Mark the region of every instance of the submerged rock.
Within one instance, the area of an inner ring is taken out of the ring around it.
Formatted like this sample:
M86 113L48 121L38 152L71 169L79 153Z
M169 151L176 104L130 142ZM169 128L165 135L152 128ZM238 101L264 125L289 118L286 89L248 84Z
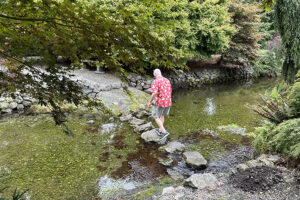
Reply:
M169 158L158 158L160 164L161 164L168 167L172 166L173 163L173 159Z
M100 129L100 133L104 134L105 133L111 133L111 132L116 130L117 126L117 125L113 123L109 123L107 124L103 124Z
M230 125L223 126L219 126L216 128L222 131L225 131L230 132L234 134L236 134L244 136L246 135L246 128L239 127L239 126L234 124L230 124Z
M178 181L180 180L184 180L184 176L180 173L172 169L168 168L167 171L168 174L173 180Z
M177 151L181 152L184 151L185 147L185 145L181 143L176 141L171 141L173 142L169 142L166 146L164 146L160 149L162 149L169 153L173 153Z
M185 161L187 165L193 168L199 169L203 169L207 167L207 162L202 155L198 152L184 152L183 154Z
M206 173L204 174L194 174L187 179L185 181L185 185L191 186L191 187L199 189L203 189L207 187L214 187L218 182L217 178L214 175L210 173Z

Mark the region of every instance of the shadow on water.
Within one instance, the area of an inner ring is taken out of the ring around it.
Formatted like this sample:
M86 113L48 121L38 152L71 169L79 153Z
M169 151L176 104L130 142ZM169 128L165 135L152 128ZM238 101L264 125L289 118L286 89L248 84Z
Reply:
M137 151L133 153L128 154L125 161L123 162L121 167L114 171L111 175L114 179L123 179L128 177L132 180L136 181L153 180L156 178L166 175L166 168L158 163L158 157L161 157L163 153L158 151L158 146L154 144L148 144L144 142L141 138L137 147Z

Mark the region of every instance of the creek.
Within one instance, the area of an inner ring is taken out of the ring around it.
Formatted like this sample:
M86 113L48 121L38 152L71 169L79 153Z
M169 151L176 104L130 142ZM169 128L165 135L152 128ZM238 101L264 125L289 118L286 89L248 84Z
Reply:
M21 190L29 189L28 199L87 199L97 194L99 188L101 197L120 189L131 190L148 183L155 182L167 176L166 167L159 164L158 158L168 156L158 151L158 145L144 143L127 123L120 123L116 119L111 127L111 132L103 131L103 124L111 123L108 115L85 111L69 114L68 126L74 131L74 137L64 135L60 127L55 126L50 116L46 114L14 117L7 117L0 119L0 171L2 176L0 180L0 187L11 186L5 191L10 194L16 187ZM183 90L176 90L173 94L173 105L170 112L170 116L166 118L165 126L170 133L169 140L177 140L185 144L187 150L198 151L210 162L207 169L200 171L193 171L186 167L180 156L176 154L169 156L176 161L172 169L179 172L185 176L195 173L210 172L216 173L223 172L247 160L252 158L251 138L246 135L261 123L262 119L255 114L249 107L260 101L259 93L264 94L266 90L271 90L279 80L273 79L262 79L247 82L208 86L199 89ZM94 120L95 124L88 124L88 120Z

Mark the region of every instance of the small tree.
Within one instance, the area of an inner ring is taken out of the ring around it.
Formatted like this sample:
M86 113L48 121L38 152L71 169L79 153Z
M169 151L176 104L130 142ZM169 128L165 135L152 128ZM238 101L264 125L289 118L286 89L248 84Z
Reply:
M241 67L249 66L250 62L255 60L257 57L257 51L259 47L258 42L262 36L258 29L258 24L260 21L259 9L257 4L252 4L246 3L236 0L232 0L229 11L233 16L233 20L232 24L236 27L237 33L233 36L229 49L222 54L221 63L223 65L243 66Z

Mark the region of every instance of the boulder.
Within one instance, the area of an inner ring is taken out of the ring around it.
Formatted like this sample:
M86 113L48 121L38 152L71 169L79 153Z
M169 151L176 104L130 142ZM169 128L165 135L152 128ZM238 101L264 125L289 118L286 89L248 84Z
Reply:
M203 189L207 187L214 187L218 182L217 178L212 174L210 173L206 173L202 174L194 174L187 179L185 181L185 185L195 188L199 189Z
M202 155L198 152L185 152L183 153L186 164L191 167L197 169L203 169L207 167L207 162Z
M162 144L166 142L166 138L162 140L161 139L156 130L154 129L152 129L152 130L144 132L141 136L143 140L144 139L147 142L154 142Z
M181 152L184 151L185 147L185 145L181 143L176 141L171 141L173 142L170 142L165 146L162 147L162 149L169 153L173 153L177 151Z
M129 121L132 125L137 126L144 124L146 122L144 120L138 119L134 117L133 118L132 117L130 121Z
M136 131L140 133L150 130L154 128L151 122L144 124L140 126L137 126L135 129Z

